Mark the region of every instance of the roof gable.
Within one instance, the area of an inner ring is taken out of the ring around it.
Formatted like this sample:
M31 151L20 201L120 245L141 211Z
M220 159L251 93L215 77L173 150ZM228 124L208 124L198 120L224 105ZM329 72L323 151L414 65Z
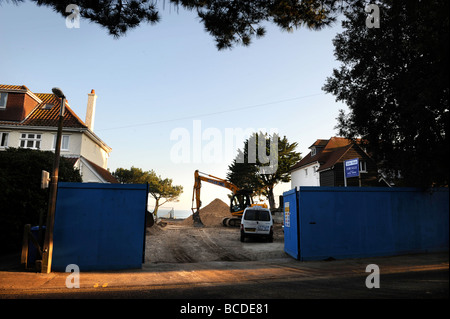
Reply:
M291 170L292 171L315 162L320 162L320 170L324 169L324 167L329 167L333 166L352 145L352 141L348 139L340 137L333 137L328 140L318 140L310 147L320 147L315 155L310 152L299 162L292 167Z
M94 172L95 170L96 175L97 175L104 181L102 182L114 183L118 183L117 179L107 170L103 168L84 157L81 157L83 161L87 162L87 163Z

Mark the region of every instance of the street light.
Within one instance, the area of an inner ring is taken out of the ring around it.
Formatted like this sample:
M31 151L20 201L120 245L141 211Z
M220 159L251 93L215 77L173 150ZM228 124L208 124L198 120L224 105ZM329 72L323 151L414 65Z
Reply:
M50 273L51 269L53 248L53 233L55 214L58 180L60 156L60 152L62 133L63 121L65 110L65 96L61 89L56 87L51 90L57 97L61 99L60 111L59 115L54 159L49 194L49 200L44 244L41 271L43 273Z

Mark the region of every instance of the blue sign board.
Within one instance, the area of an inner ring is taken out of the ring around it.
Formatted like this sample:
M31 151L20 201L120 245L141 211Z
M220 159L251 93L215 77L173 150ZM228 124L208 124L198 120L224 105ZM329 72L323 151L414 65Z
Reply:
M345 177L347 178L354 177L358 177L359 175L359 158L354 158L356 159L352 159L345 161L344 162Z

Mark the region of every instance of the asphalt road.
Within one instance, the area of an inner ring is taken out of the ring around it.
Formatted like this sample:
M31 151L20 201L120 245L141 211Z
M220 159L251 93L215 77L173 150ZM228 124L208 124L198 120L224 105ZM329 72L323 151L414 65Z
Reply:
M443 269L426 271L388 274L380 276L380 288L368 289L365 285L366 276L339 277L304 280L275 280L221 284L179 285L160 288L150 287L123 287L119 289L61 289L57 291L35 291L29 294L25 292L2 297L15 298L10 305L7 300L0 300L0 304L3 310L14 310L21 309L19 299L36 299L35 309L50 309L50 313L59 317L64 314L77 315L97 314L103 317L112 316L124 313L128 316L144 314L150 317L156 316L166 318L255 318L274 319L294 317L303 317L307 314L318 313L321 318L335 317L340 314L345 314L344 318L380 318L387 314L400 314L402 318L415 316L419 313L442 315L448 312L447 302L449 297L449 271ZM374 303L372 299L402 299L394 303L390 302L386 304ZM440 303L424 303L423 299L442 299ZM91 301L73 303L73 299L96 299ZM65 299L56 303L57 307L49 299ZM412 303L401 303L407 299L417 300ZM371 300L367 303L361 303L362 299ZM97 299L108 299L99 303ZM352 299L358 299L357 303L352 303ZM131 303L123 302L132 299Z
M82 273L82 286L78 289L67 289L64 284L66 273L46 275L18 272L0 272L0 307L6 314L7 310L38 313L44 312L54 316L116 316L120 313L129 316L160 316L164 318L255 318L274 319L305 316L313 313L328 318L343 314L347 317L381 318L389 314L399 314L402 318L415 315L425 310L428 316L439 315L448 311L449 285L448 257L444 254L394 257L358 260L303 263L288 259L272 262L223 262L207 264L174 264L150 265L139 271L127 273ZM366 288L365 264L377 262L381 267L380 288ZM373 299L383 300L396 299L385 306L373 303ZM442 303L423 303L427 299L441 299ZM415 302L406 304L401 303L409 299ZM231 276L228 280L222 277L227 274ZM29 306L30 299L34 299L35 303ZM358 298L357 304L351 302ZM54 299L60 299L55 305ZM27 303L21 305L21 299ZM364 299L370 302L361 303Z
M197 285L189 284L170 285L163 287L127 287L104 289L71 289L35 290L31 292L24 291L1 296L2 298L65 299L101 299L105 298L110 299L194 299L303 299L372 299L376 298L389 299L449 299L449 270L436 270L388 274L380 276L380 288L368 289L365 285L366 276L338 277L327 278L305 279L260 280L240 283L202 284Z

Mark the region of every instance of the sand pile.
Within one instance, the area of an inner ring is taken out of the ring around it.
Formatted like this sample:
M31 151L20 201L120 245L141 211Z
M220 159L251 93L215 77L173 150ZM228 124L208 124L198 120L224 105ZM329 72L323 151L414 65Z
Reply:
M222 222L223 218L228 217L228 218L232 217L229 206L220 199L217 198L206 206L200 209L199 213L201 221L203 222L204 226L209 227L222 227ZM193 226L193 221L192 216L187 217L181 224L188 226Z

